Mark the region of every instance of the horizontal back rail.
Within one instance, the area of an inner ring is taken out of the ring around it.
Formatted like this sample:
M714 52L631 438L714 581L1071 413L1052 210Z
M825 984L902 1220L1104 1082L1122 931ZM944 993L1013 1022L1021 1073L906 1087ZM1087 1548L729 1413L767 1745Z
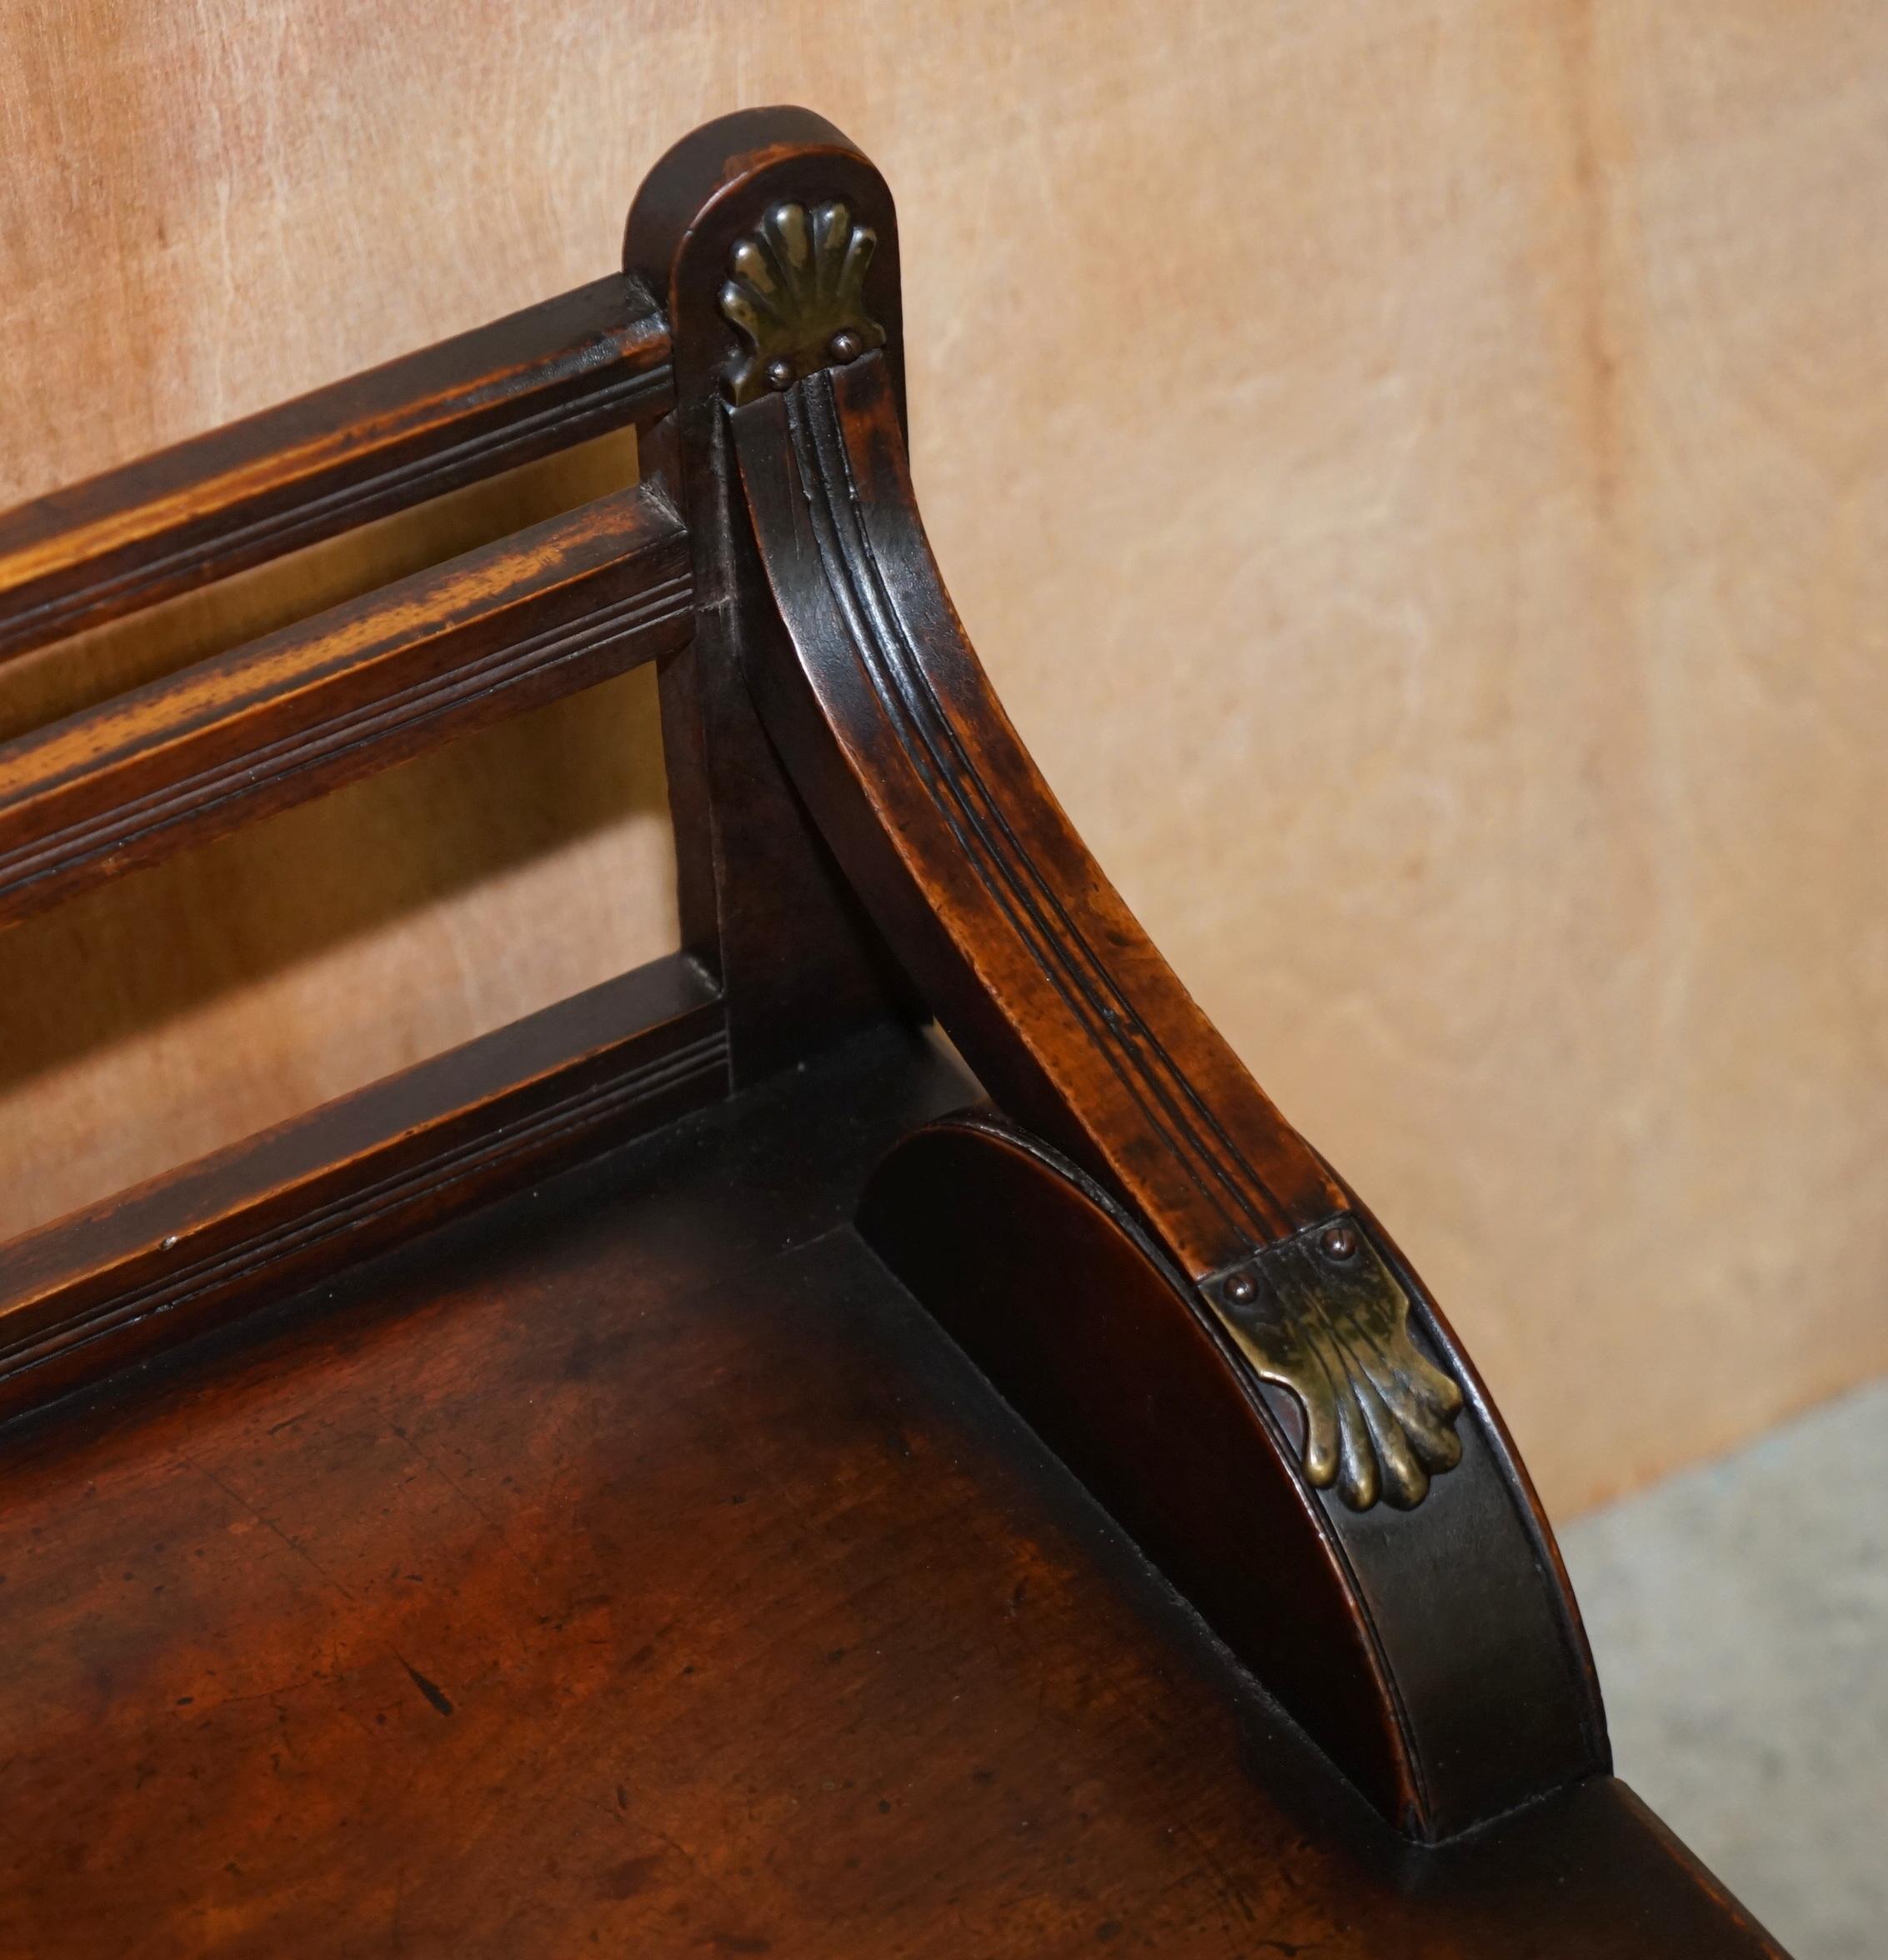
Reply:
M0 1418L38 1404L209 1326L218 1324L601 1148L654 1128L729 1092L724 1024L719 994L695 963L679 954L659 960L158 1179L0 1246Z
M672 398L668 324L638 281L617 274L0 514L0 660L123 615L614 428L652 422L668 411Z
M273 810L314 797L477 726L593 684L683 644L691 630L693 586L688 535L671 506L654 489L626 489L118 698L0 748L0 923Z

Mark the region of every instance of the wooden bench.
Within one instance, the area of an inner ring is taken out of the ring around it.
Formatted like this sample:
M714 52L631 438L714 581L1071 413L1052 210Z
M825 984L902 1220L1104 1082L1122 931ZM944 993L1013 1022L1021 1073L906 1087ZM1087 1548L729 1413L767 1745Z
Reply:
M613 428L641 431L640 483L81 712L0 748L0 918L10 921L524 708L658 662L683 934L678 953L21 1240L0 1252L5 1671L0 1677L0 1951L8 1954L914 1954L1746 1955L1778 1951L1610 1773L1599 1689L1550 1532L1500 1417L1436 1305L1360 1198L1277 1112L1145 938L1042 782L966 643L927 546L906 469L897 228L886 184L846 138L809 112L780 108L709 124L658 163L631 211L621 275L0 518L0 653L22 653Z

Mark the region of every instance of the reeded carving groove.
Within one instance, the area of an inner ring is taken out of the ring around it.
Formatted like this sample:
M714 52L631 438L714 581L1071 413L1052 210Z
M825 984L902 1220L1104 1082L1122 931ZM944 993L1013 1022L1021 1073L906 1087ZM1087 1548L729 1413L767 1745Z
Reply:
M148 561L23 609L0 624L0 649L78 629L98 610L118 611L160 599L212 562L240 569L483 478L541 454L540 442L554 432L562 448L635 422L642 403L659 402L673 388L673 367L667 362L602 387L575 404L562 402L472 435L458 443L218 532L207 540L189 540Z
M0 1383L105 1334L212 1292L229 1290L320 1244L353 1237L378 1247L368 1229L460 1184L612 1124L645 1103L697 1091L704 1101L727 1093L727 1036L720 1028L618 1075L575 1088L537 1112L503 1120L495 1132L482 1131L448 1150L272 1220L128 1292L117 1293L0 1348Z
M924 658L885 582L864 519L864 504L851 472L830 378L792 391L785 403L794 454L829 591L844 619L854 657L884 708L889 726L956 844L1051 987L1074 1013L1095 1049L1134 1102L1150 1131L1234 1234L1249 1240L1270 1240L1289 1228L1289 1215L1214 1115L1208 1102L1147 1026L1104 957L1091 946L1010 824L1002 790L986 780L937 694Z
M448 719L485 696L503 692L559 667L622 645L633 650L638 639L689 617L693 599L692 575L684 571L644 590L597 606L585 616L500 645L478 658L446 668L229 756L217 758L181 778L0 852L0 904L41 878L68 876L163 832L184 828L223 803L237 802L260 783L279 783L318 768L338 754L395 740L414 727Z
M1350 1509L1415 1508L1438 1476L1460 1462L1460 1388L1415 1347L1405 1292L1347 1213L1293 1233L1290 1214L1218 1119L1202 1092L1145 1023L1104 955L1089 940L1010 820L1005 801L959 732L879 566L867 513L876 506L854 480L836 398L837 377L822 374L785 392L786 428L813 542L846 641L922 791L1005 922L1134 1102L1148 1132L1232 1231L1259 1250L1206 1280L1204 1291L1248 1366L1295 1396L1305 1415L1303 1472L1315 1488L1333 1488Z
M1462 1444L1453 1427L1464 1402L1460 1387L1417 1351L1409 1332L1409 1302L1400 1286L1354 1221L1340 1216L1300 1232L1205 1284L1206 1297L1258 1373L1291 1391L1304 1411L1306 1432L1301 1462L1308 1480L1320 1489L1336 1485L1340 1498L1354 1511L1369 1510L1380 1499L1398 1510L1413 1509L1428 1492L1431 1479L1460 1462Z
M719 309L749 345L729 371L730 397L737 405L785 388L820 368L843 364L884 344L885 332L866 312L862 286L877 242L871 228L855 223L845 205L831 202L809 211L798 202L775 205L764 214L757 233L738 240L730 257L730 278L720 290Z

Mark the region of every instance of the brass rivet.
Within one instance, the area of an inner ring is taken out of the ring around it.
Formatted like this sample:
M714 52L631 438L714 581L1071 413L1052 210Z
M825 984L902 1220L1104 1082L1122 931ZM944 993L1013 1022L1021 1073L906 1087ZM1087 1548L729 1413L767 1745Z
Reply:
M1332 1259L1348 1260L1356 1250L1357 1238L1355 1232L1349 1225L1340 1223L1328 1227L1320 1235L1320 1242L1322 1250Z
M849 329L842 329L833 335L829 343L829 352L834 361L844 364L856 359L864 351L862 341L857 333Z
M1222 1289L1224 1298L1231 1304L1241 1306L1249 1303L1255 1297L1257 1289L1254 1281L1249 1274L1239 1272L1233 1275L1225 1281Z
M784 391L793 385L796 378L793 362L783 358L770 362L765 371L766 378L770 387L777 391Z

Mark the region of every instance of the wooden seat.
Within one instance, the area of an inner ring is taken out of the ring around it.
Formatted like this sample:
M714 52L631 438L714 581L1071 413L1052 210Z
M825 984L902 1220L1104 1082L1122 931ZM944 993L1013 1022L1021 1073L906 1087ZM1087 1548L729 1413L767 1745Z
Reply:
M637 200L622 278L0 522L0 581L21 649L612 423L646 428L646 482L0 749L0 908L16 917L538 699L659 659L684 936L680 953L19 1242L0 1253L1 1602L13 1664L0 1678L0 1952L83 1954L579 1953L1755 1955L1778 1951L1609 1772L1600 1700L1549 1528L1473 1367L1380 1224L1272 1106L1185 995L1080 846L991 697L930 564L904 465L895 227L877 172L818 118L782 109L724 118L671 151Z

